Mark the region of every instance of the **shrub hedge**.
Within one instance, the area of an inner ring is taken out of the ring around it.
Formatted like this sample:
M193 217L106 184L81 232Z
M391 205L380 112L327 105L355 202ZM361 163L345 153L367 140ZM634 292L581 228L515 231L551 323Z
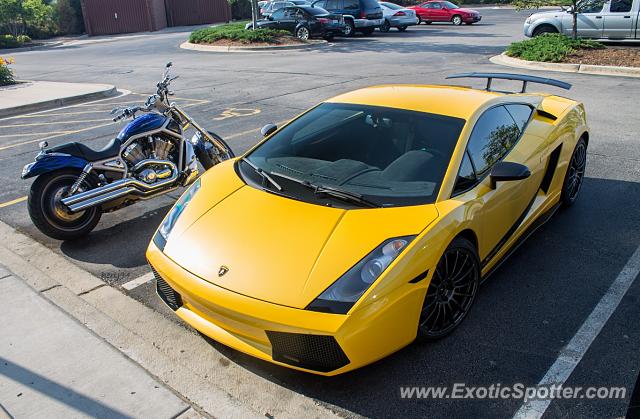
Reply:
M568 55L580 49L601 49L606 47L602 44L595 41L581 39L575 40L564 35L560 34L544 34L534 38L513 43L509 46L505 53L509 56L519 58L530 61L555 62L560 62Z

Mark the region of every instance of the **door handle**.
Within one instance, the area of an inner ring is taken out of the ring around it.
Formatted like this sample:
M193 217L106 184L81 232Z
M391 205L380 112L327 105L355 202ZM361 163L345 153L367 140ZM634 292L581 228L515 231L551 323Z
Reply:
M624 16L625 19L627 19L631 18L631 16Z
M598 19L602 19L602 16L597 16L594 18Z

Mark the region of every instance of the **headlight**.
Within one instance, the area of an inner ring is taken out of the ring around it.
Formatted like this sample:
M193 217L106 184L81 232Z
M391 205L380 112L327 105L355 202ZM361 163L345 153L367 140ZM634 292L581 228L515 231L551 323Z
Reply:
M201 178L198 178L186 192L181 196L173 207L169 212L160 226L153 240L156 245L160 250L164 250L164 247L176 222L193 197L201 187Z
M532 16L529 16L525 21L526 24L531 24L532 20L533 22Z
M341 314L346 314L364 293L387 268L416 236L405 236L387 240L370 253L343 275L328 288L307 307L308 310Z

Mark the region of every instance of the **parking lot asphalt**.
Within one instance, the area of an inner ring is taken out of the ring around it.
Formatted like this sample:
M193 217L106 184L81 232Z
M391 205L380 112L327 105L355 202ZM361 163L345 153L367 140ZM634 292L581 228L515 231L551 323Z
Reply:
M166 61L172 61L179 79L174 82L175 98L198 122L227 139L237 155L259 140L259 128L266 123L286 121L322 100L359 87L387 83L445 83L447 74L469 71L512 71L489 63L488 57L501 53L511 41L522 39L521 28L527 13L506 9L484 8L482 24L458 27L446 24L412 27L408 31L336 40L332 45L318 50L247 53L203 53L178 49L188 32L174 32L94 44L74 45L15 54L17 75L22 79L109 83L132 92L112 99L0 120L0 219L48 246L108 283L151 307L173 317L156 298L151 281L122 287L148 273L144 252L151 235L179 192L104 215L96 231L81 241L61 243L44 237L31 225L24 200L31 182L19 179L22 166L31 161L42 138L53 144L78 140L96 148L109 141L123 125L110 122L109 109L141 101L151 93ZM212 350L220 351L240 365L300 393L360 415L375 417L427 416L432 417L510 417L518 410L522 400L400 399L400 386L517 384L536 385L545 374L619 274L640 243L640 153L637 103L638 81L633 79L544 72L531 72L573 83L571 92L556 92L585 102L591 129L587 174L580 199L572 209L560 211L536 233L486 282L468 319L454 334L436 343L412 345L375 364L352 373L328 379L290 371L254 359L212 342ZM640 367L640 281L635 281L566 384L585 387L626 386L626 399L552 401L546 417L618 417L624 415Z

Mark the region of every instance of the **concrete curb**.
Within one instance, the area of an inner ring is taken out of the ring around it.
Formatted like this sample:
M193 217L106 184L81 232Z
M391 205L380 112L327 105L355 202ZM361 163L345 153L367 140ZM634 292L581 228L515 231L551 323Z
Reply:
M576 73L596 75L603 75L619 77L627 77L640 78L640 68L630 67L607 66L580 64L554 63L529 61L510 57L503 53L499 55L491 57L490 61L495 64L512 67L529 69L533 70L554 71L559 72Z
M187 329L103 282L36 241L20 233L7 224L0 222L0 262L50 301L140 366L197 409L196 413L209 417L240 418L256 418L265 417L292 418L307 417L312 418L359 417L338 407L321 403L269 380L230 360L191 329Z
M10 55L13 53L25 52L44 49L57 47L63 45L63 42L51 42L49 43L45 43L31 46L5 49L0 49L0 55Z
M190 50L205 52L250 52L287 50L291 50L314 49L329 46L328 42L324 40L312 40L307 44L264 46L220 46L196 44L188 42L181 43L180 48Z
M72 95L46 100L32 102L17 106L4 108L0 108L0 118L26 113L30 113L74 104L82 102L106 98L117 95L118 91L116 87L112 85L97 85L94 90L84 93ZM13 86L5 86L0 91L4 89L11 89ZM20 83L38 83L27 81L20 81Z

